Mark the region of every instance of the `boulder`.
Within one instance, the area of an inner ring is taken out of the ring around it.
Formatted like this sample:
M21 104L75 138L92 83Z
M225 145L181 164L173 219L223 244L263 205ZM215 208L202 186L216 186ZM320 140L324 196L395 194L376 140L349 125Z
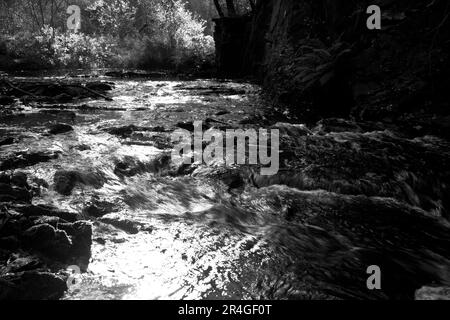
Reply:
M106 240L104 238L98 237L94 239L95 242L101 245L105 245L106 244Z
M42 224L33 226L24 232L22 236L25 245L31 248L39 251L48 256L57 258L63 260L65 260L71 256L72 240L68 236L66 232L62 230L57 230L52 226L48 224Z
M60 123L59 124L55 124L50 127L48 132L53 135L55 135L67 133L73 131L73 127L69 125Z
M10 145L14 143L14 138L10 137L6 137L8 138L1 138L0 141L0 146Z
M11 250L15 250L19 248L20 246L20 242L16 236L10 236L6 237L0 238L0 247L4 249Z
M120 136L121 137L125 138L129 136L134 133L134 132L139 130L139 128L134 125L128 125L130 126L117 127L109 128L105 130L107 132L112 135Z
M36 257L31 255L27 255L13 254L11 258L9 260L4 270L4 273L14 273L35 270L43 266L43 263Z
M92 172L81 172L69 170L60 170L55 173L54 180L54 187L57 192L63 195L70 195L77 184L81 184L91 186L98 189L102 187L106 179L101 174Z
M92 236L93 234L92 228L92 224L86 221L78 221L73 223L71 227L69 232L68 232L72 239L72 253L74 256L86 258L87 262L88 262L91 255Z
M24 240L27 244L36 248L40 248L45 247L55 240L56 236L56 232L55 228L48 224L42 224L36 225L31 227L24 232L23 236Z
M220 110L222 111L218 111L215 115L217 116L221 116L229 114L230 112L226 110Z
M32 221L33 225L48 224L55 228L57 228L59 224L64 223L68 223L67 221L63 220L58 217L54 216L39 216L33 217L33 216L29 218Z
M7 243L11 244L11 239L6 239L13 236L15 236L13 237L20 235L22 231L28 227L30 225L26 225L25 221L21 220L11 219L2 219L2 227L0 230L0 236L4 239L2 243L6 244ZM0 248L5 248L2 246L0 246Z
M18 273L5 275L0 277L0 300L56 300L62 297L67 288L66 281L61 277L48 272L32 271L26 271Z
M115 205L109 202L105 201L93 200L83 209L83 214L94 217L98 218L110 213L115 210Z
M39 195L41 194L41 190L44 189L48 189L49 187L48 183L43 179L35 177L33 177L30 183L30 187L34 194Z
M9 105L14 103L15 101L15 99L11 97L7 96L0 96L0 105Z
M78 181L78 176L77 172L73 171L62 171L62 170L56 172L54 178L54 189L59 193L63 195L70 195L72 191L75 187Z
M43 162L47 162L53 159L58 158L58 152L37 152L33 153L23 152L18 152L10 155L4 158L1 158L0 167L0 171L4 171L19 168L23 168L31 166Z
M220 178L225 185L229 188L229 190L242 188L243 187L245 182L244 181L243 177L238 173L240 172L232 171L228 171L221 175Z
M137 175L143 173L148 172L156 174L163 176L168 175L178 175L183 169L183 165L175 165L171 160L171 155L165 152L158 155L149 161L147 162L143 162L133 157L129 156L125 156L121 161L117 162L114 171L115 174L120 177L129 177Z
M107 72L106 71L105 76L110 77L114 77L118 78L123 76L123 73L119 71L109 71L111 72Z
M138 234L141 229L141 224L137 222L135 222L125 218L113 215L109 215L100 219L100 221L104 223L109 224L130 234Z
M6 184L10 184L11 183L11 179L10 175L4 174L5 173L0 173L0 183Z
M111 84L103 82L92 82L86 84L86 88L96 91L109 91L113 89L113 87Z
M15 186L22 188L29 189L29 186L27 182L27 176L25 173L18 171L14 172L14 173L11 178L11 183Z
M0 183L0 202L18 201L19 202L30 202L32 198L31 194L28 190L24 188L14 187L8 184L2 183Z
M53 217L57 217L63 220L70 222L74 222L78 220L79 216L76 212L62 211L54 207L45 205L30 205L16 205L13 207L15 211L22 214L26 217L36 217L40 216Z

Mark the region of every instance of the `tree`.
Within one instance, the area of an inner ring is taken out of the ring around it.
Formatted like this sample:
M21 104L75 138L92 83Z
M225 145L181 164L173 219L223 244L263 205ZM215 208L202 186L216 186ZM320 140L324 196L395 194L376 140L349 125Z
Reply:
M253 13L255 11L256 5L254 0L248 0L250 7Z
M226 0L227 11L229 16L236 16L237 14L235 5L234 0Z
M216 9L218 13L221 18L224 17L224 14L220 4L219 0L214 0L214 2Z
M18 57L28 58L32 61L39 59L54 66L76 66L97 65L128 67L138 67L143 60L151 60L150 67L169 67L185 64L197 65L197 62L212 58L214 47L212 36L212 21L207 24L206 20L211 20L215 7L211 0L9 0L0 0L0 36L6 35L8 51ZM68 16L66 10L69 4L79 5L82 13L82 27L80 33L75 34L67 30L66 22ZM205 26L209 26L208 32Z
M227 15L227 16L232 17L236 16L240 14L244 14L255 10L256 5L254 0L225 0ZM221 18L225 17L224 11L222 8L221 2L218 0L213 0L216 10L218 14Z

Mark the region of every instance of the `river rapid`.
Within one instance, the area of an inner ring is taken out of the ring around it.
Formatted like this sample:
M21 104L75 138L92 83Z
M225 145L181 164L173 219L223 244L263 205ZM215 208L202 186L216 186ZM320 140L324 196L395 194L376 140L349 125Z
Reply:
M101 77L94 80L113 83L114 88L107 94L114 100L91 98L56 105L45 103L39 105L16 103L17 110L0 119L0 134L17 137L19 143L1 147L2 154L22 152L57 152L59 158L21 168L33 181L43 181L39 196L33 197L33 204L51 205L66 211L75 212L93 224L93 238L91 259L75 285L70 287L63 299L364 299L412 299L416 290L426 285L448 285L450 281L450 229L445 218L447 183L448 175L438 178L437 167L449 160L446 143L434 137L405 137L374 124L368 127L347 122L324 122L315 128L298 125L281 124L266 114L267 107L259 87L250 83L219 80L170 80L125 79ZM282 135L281 171L275 177L262 177L251 166L195 165L175 169L168 158L173 147L170 137L173 131L195 120L201 120L216 128L278 127ZM382 273L382 290L368 290L366 269L372 265L380 266ZM44 133L55 122L70 125L73 131L55 135ZM69 81L73 79L17 77L13 81ZM423 166L437 170L424 172Z

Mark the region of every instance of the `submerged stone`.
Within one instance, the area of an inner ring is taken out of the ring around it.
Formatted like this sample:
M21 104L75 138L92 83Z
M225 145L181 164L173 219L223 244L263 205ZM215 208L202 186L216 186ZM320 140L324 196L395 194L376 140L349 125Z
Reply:
M14 103L15 101L15 99L11 97L7 96L0 96L0 105L9 105Z
M0 146L10 145L14 143L14 138L10 137L6 138L4 138L0 139Z
M113 215L109 215L101 218L100 221L104 223L109 224L128 233L133 234L138 234L141 229L141 224L128 219Z
M55 173L54 178L54 187L56 191L62 195L70 195L77 184L91 186L95 188L100 188L103 186L105 179L101 174L97 173L80 172L71 170L60 170Z
M65 124L59 123L61 124L56 124L51 126L49 130L49 133L53 135L62 134L70 132L74 130L72 126Z

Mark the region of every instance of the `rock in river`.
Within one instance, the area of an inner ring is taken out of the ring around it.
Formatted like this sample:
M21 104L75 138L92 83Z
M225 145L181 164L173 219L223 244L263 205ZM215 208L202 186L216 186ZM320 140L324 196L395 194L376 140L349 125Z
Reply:
M73 222L77 221L79 217L78 213L74 212L66 211L62 211L54 207L46 205L35 205L23 204L21 205L17 204L11 207L17 212L24 215L26 218L33 217L38 217L42 216L51 217L57 217L61 219L69 222Z
M69 125L59 123L61 124L56 124L52 125L49 129L49 133L53 135L61 134L66 133L73 131L73 127L72 127Z
M24 243L28 246L41 252L49 256L59 258L63 260L67 259L70 255L72 244L71 240L65 231L56 229L48 224L39 224L41 225L36 225L30 228L24 232L23 237Z
M140 231L142 226L138 223L125 218L124 218L111 214L101 218L100 221L104 223L109 224L128 233L132 234L136 234Z
M23 168L35 165L42 162L47 162L53 159L58 158L59 152L32 152L32 153L20 151L20 152L11 153L5 156L1 155L0 158L0 171L4 171L13 169L18 168Z
M0 183L0 201L3 202L15 201L22 202L30 202L32 198L31 194L27 189L13 186L4 183Z
M60 229L65 231L70 237L72 241L71 255L85 259L87 263L91 255L92 233L93 235L91 223L84 221L78 221L71 224L63 224L57 225Z
M54 180L54 187L57 192L63 195L70 195L77 184L81 184L91 186L95 188L101 188L105 181L104 177L101 174L92 172L80 172L76 171L60 170L55 173Z
M15 171L11 178L11 183L16 186L20 188L24 188L29 189L29 186L27 182L27 175L24 173L19 171Z
M6 105L13 104L15 101L15 99L11 97L7 96L0 96L0 105Z
M61 298L67 289L66 281L61 277L51 273L35 271L28 271L14 274L8 274L4 276L0 276L0 300L55 300Z
M8 138L1 138L0 141L0 146L10 145L14 143L14 138L10 137L6 137Z

